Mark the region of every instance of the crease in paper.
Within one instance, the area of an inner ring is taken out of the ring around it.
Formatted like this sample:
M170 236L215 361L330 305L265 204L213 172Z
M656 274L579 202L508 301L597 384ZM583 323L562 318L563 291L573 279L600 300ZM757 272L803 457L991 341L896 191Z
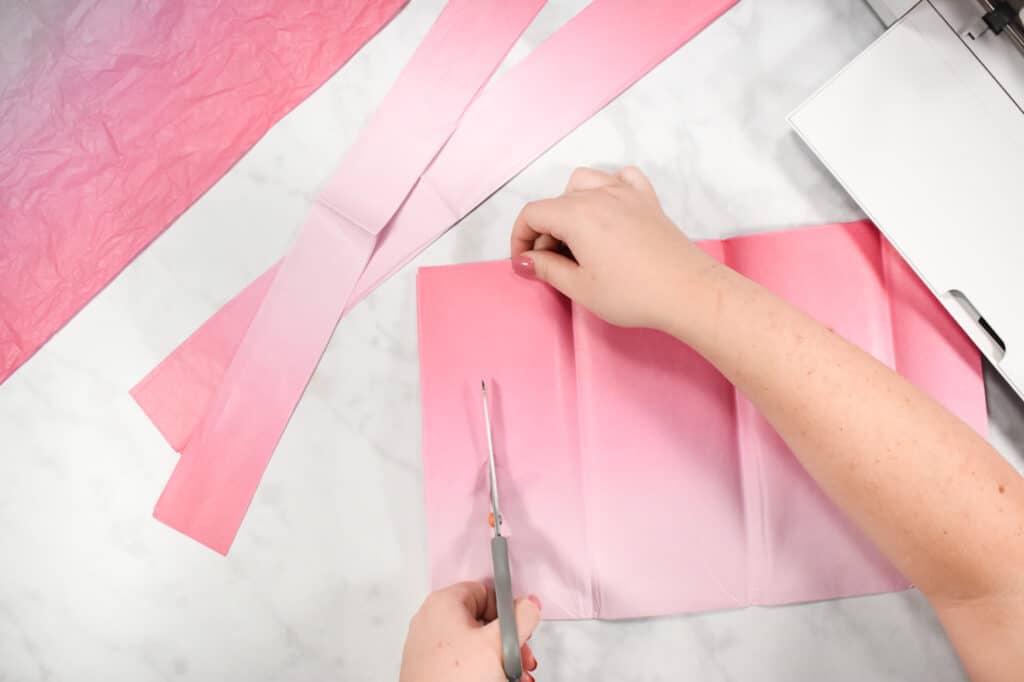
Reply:
M461 530L468 524L480 525L487 493L473 480L486 456L460 413L472 383L485 375L502 387L502 432L495 445L503 454L503 512L517 530L511 554L515 591L539 595L548 618L628 618L817 600L906 589L908 582L822 492L763 417L704 359L671 337L651 330L617 328L566 302L551 287L516 276L506 261L420 269L417 281L424 480L431 575L434 587L489 574L483 529L477 543ZM869 222L855 222L701 243L707 252L756 280L895 369L983 435L988 425L979 353L926 287Z

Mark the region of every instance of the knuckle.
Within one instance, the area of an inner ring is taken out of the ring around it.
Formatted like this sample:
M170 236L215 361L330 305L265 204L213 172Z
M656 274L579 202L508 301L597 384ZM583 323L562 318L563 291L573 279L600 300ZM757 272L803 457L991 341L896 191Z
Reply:
M525 204L519 213L518 220L521 221L525 219L535 211L537 206L537 201L530 201Z
M583 167L576 167L571 173L569 178L570 184L575 185L582 181L588 176L590 169Z

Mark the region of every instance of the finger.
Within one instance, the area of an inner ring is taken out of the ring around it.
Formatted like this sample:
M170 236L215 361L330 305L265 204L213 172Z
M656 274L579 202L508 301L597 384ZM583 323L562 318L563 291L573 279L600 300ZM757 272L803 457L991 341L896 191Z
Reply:
M521 656L524 669L528 671L534 671L538 666L538 662L529 644L524 644L521 649Z
M617 176L621 181L637 190L653 195L655 194L653 186L645 174L638 168L634 166L628 166L620 170Z
M578 191L592 190L611 185L620 184L620 179L609 173L596 169L584 167L579 167L572 172L566 187L566 193Z
M520 647L524 646L540 622L540 603L535 596L527 598L515 600L515 618L517 626L518 639ZM484 627L488 638L497 651L501 652L501 637L499 620L494 620Z
M511 256L515 257L531 249L541 235L549 235L558 241L568 241L576 221L576 203L568 197L540 200L528 203L522 210L514 223L511 235Z
M539 600L532 595L531 597L517 600L515 604L515 613L520 646L525 645L540 622L541 618L541 609Z
M480 620L484 617L488 603L488 589L482 583L474 581L468 581L452 585L435 593L434 598L451 602L460 605L465 611L470 616L475 620Z
M539 250L558 251L563 244L550 235L544 234L539 237L534 243L531 248L531 250Z
M520 255L520 262L529 259L532 263L533 269L532 273L533 277L549 284L567 296L574 299L578 297L581 282L579 266L575 261L560 253L549 251L530 251Z
M534 244L530 250L533 251L551 251L565 256L575 262L575 258L571 250L566 244L555 239L549 235L541 235Z
M497 618L496 595L493 586L487 586L487 603L480 621L485 624L490 622Z
M523 682L535 682L535 678L530 672L526 671L523 674Z

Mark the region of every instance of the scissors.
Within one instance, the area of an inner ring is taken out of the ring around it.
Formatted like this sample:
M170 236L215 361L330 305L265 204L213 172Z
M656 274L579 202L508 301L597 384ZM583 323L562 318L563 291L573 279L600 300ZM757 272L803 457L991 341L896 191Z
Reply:
M493 440L485 381L481 380L483 411L487 436L490 490L491 515L489 520L494 532L491 542L491 550L493 566L496 601L501 641L504 673L509 682L520 682L523 672L514 607L507 540L501 533L502 518L500 513Z

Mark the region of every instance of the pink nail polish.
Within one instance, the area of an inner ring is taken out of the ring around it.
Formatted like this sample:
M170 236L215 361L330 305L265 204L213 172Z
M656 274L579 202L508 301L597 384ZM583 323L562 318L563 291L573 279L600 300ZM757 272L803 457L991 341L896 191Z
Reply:
M537 606L538 610L542 610L542 605L540 599L535 595L529 595L527 598Z
M535 278L534 262L529 256L521 255L512 259L512 266L515 273L525 278L530 279Z

